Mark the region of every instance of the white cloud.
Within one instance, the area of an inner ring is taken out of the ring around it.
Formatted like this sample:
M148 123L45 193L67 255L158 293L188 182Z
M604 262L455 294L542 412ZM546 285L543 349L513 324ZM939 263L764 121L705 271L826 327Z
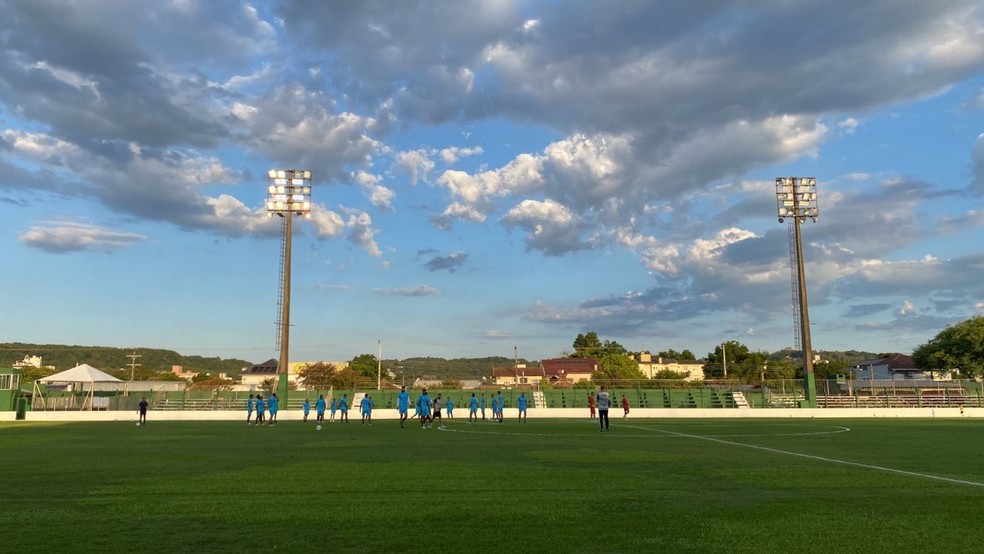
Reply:
M440 151L440 156L445 163L449 165L455 163L462 158L481 154L485 151L481 146L471 147L461 147L454 146L445 148Z
M110 252L124 248L146 239L144 235L114 231L88 224L72 222L55 222L52 227L33 227L27 231L19 234L20 240L28 246L51 253L62 253L80 251Z
M854 134L860 124L858 120L852 117L844 119L837 123L838 127L843 133L848 134Z
M434 287L427 285L421 285L416 287L400 288L380 288L374 289L375 293L380 295L410 297L433 296L440 294L440 290Z
M416 185L419 181L427 181L429 172L434 169L435 163L430 159L426 150L420 149L415 150L400 152L396 155L396 167L406 171L410 176L412 184Z
M373 205L379 208L389 210L392 206L392 201L395 196L394 191L380 184L381 177L359 169L353 176L353 180L358 183Z
M528 250L540 250L547 255L562 255L572 251L585 249L590 246L582 241L582 229L570 209L552 200L541 201L525 200L505 214L501 220L506 226L523 228L528 234L525 240Z

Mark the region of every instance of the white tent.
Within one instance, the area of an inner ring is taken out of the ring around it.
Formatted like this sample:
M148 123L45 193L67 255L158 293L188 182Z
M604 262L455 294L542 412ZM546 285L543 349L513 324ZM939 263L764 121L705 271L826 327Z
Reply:
M46 403L37 383L54 384L64 384L79 385L72 390L78 390L84 393L80 409L92 410L94 383L121 382L121 380L97 369L87 364L81 364L73 368L42 378L35 383L35 393L41 397L42 407L47 408Z

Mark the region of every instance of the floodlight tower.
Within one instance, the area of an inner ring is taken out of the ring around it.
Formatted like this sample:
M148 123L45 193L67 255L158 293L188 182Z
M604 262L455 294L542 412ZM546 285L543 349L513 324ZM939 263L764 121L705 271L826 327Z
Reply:
M307 218L311 217L311 174L310 170L268 170L268 187L267 210L270 217L275 214L284 219L283 230L281 280L282 288L281 309L279 325L280 336L279 345L280 355L278 365L278 376L277 392L286 404L288 388L289 358L290 300L291 266L292 216L296 215Z
M809 316L801 234L801 222L808 218L816 222L819 216L816 188L816 179L812 177L777 177L775 181L778 209L778 219L781 224L787 218L793 218L795 237L795 252L799 310L800 314L800 332L804 366L804 392L807 405L816 406L816 388L813 364Z

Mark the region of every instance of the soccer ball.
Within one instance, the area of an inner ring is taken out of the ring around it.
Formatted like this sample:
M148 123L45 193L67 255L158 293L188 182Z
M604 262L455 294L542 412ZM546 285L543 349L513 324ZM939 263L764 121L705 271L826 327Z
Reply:
M136 426L140 426L141 425L138 421L136 424Z
M315 428L319 431L322 430L322 426L320 425L319 425Z

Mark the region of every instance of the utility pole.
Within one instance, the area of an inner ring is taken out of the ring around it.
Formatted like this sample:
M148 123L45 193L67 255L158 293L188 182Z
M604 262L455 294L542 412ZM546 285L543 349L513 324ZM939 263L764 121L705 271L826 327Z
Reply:
M134 350L130 355L126 355L131 360L128 365L131 370L130 377L130 381L134 381L135 367L141 366L141 364L135 362L137 361L135 360L143 356L141 355L137 355Z
M137 355L134 350L130 355L126 355L130 360L129 366L131 370L130 377L130 382L134 381L135 367L142 365L135 362L137 358L143 357L141 355ZM129 383L126 383L124 390L124 396L129 396Z

